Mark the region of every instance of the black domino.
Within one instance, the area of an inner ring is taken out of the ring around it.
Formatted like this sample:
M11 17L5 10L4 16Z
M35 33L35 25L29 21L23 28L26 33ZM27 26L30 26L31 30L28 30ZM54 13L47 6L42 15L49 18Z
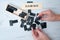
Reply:
M44 22L40 24L42 29L47 28L47 26L46 22Z
M24 12L23 12L18 15L23 18L28 14Z
M6 9L8 11L12 13L15 11L17 11L17 8L14 7L10 5L8 5Z
M9 22L11 27L12 25L13 27L13 24L18 22L18 20L10 20Z

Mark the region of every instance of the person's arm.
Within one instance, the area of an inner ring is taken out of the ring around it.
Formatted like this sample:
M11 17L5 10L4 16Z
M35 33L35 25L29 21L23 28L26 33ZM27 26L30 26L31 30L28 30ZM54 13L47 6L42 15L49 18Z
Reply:
M32 28L32 35L34 39L35 40L52 40L40 29L38 28L34 30Z
M60 21L60 14L55 14L53 11L49 10L45 10L47 11L41 11L43 12L39 13L38 17L39 16L43 17L41 19L41 20L50 21ZM46 17L44 17L42 16L46 15Z

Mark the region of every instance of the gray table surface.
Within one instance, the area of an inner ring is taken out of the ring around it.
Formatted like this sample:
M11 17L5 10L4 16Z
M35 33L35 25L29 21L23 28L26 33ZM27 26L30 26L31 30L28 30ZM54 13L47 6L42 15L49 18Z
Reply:
M9 4L9 3L13 3L14 5L16 5L20 7L21 6L21 4L24 4L24 2L29 1L29 0L0 0L0 40L33 40L32 34L31 31L24 31L23 28L20 28L20 18L18 16L11 14L5 10L8 3ZM49 35L49 37L51 37L52 38L52 40L60 40L60 21L56 21L56 22L47 22L47 28L42 31L45 31L45 33L47 33L47 35ZM55 13L59 14L60 13L60 0L34 0L34 2L39 2L42 3L43 6L43 9L40 10L33 10L33 12L37 13L36 12L40 12L41 10L48 9L48 8L54 11ZM9 20L11 20L11 19L18 19L19 21L18 23L14 24L14 26L9 26ZM33 1L33 0L32 0Z

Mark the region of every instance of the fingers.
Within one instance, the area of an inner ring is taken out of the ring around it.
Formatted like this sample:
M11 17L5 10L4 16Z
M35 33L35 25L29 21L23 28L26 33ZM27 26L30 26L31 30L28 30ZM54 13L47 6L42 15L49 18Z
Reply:
M42 30L38 28L34 30L32 28L32 34L34 38L38 37L39 35L42 31Z
M44 15L47 15L46 12L41 12L41 14L40 12L38 16L42 18L40 19L43 20L45 19Z
M44 11L43 10L40 14L39 12L39 16L42 16L47 15L51 12L53 12L49 9Z
M32 29L32 35L35 40L49 40L49 37L40 29L38 28L35 30Z
M39 28L38 28L35 30L39 33L37 34L41 34L43 31Z
M47 11L42 11L41 14L40 12L38 16L42 18L40 19L44 21L45 19L45 21L49 20L49 18L51 14L51 10L45 10Z
M37 32L36 31L32 29L32 35L35 39L37 37L36 34Z
M44 11L42 11L41 14L40 12L38 16L43 16L48 14L48 10Z

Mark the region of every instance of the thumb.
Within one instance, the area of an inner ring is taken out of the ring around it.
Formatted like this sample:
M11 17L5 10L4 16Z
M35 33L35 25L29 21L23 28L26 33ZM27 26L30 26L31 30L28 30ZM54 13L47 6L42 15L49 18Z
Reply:
M42 33L43 31L39 28L36 29L36 30L38 33Z
M37 15L39 16L43 16L43 13L42 12Z

